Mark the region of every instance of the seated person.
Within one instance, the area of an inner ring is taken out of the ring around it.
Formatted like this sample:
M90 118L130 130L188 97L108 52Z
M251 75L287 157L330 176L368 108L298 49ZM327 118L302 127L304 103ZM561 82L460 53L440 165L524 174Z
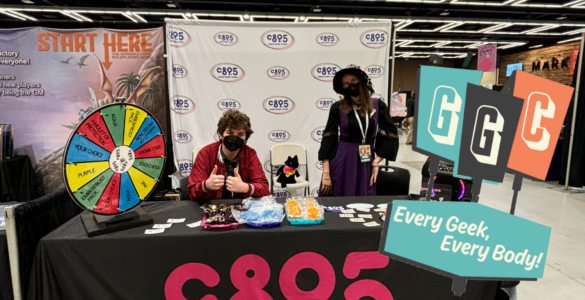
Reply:
M201 202L219 199L244 199L250 197L261 197L270 195L269 184L255 150L245 144L253 132L249 117L243 113L236 110L227 110L219 121L217 133L220 141L208 145L201 149L196 158L191 171L187 192L191 200Z

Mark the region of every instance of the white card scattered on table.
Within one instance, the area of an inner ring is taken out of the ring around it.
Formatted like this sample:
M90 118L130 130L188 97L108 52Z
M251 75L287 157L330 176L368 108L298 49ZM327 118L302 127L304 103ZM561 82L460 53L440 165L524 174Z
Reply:
M166 224L156 224L152 227L154 228L157 229L164 228L162 229L166 228L170 228L172 225L172 223L168 223Z
M340 214L340 217L345 218L352 218L355 216L352 214Z
M145 234L154 234L163 233L165 229L163 228L159 228L161 229L149 229L145 230Z
M382 208L378 208L373 210L376 212L383 212L387 210L383 208Z
M376 222L368 222L370 223L365 223L362 225L369 227L379 226L381 225Z
M186 219L187 218L184 218L180 219L168 219L167 223L183 223Z
M201 225L201 221L199 221L189 224L186 225L191 228L197 227Z
M350 218L350 221L353 222L364 222L366 221L362 218Z
M351 209L347 209L349 210L342 210L341 213L346 214L351 214L356 213L355 210Z
M369 213L370 211L370 209L356 209L356 210L361 212L365 212Z
M371 214L358 214L358 217L361 218L373 218Z

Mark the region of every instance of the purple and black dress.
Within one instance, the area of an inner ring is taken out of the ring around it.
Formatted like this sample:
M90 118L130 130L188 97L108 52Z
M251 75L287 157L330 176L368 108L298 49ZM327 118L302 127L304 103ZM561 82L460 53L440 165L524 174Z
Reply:
M344 114L339 107L340 101L334 103L331 108L326 127L325 127L318 157L319 160L329 159L330 176L332 183L332 196L375 196L375 184L370 186L372 163L375 157L374 153L390 161L395 161L399 146L397 129L391 119L387 105L381 99L372 99L374 112L370 117L366 137L366 142L371 148L371 157L370 162L361 163L359 155L359 147L362 143L362 132L353 110L348 114ZM359 116L363 128L366 123L365 116ZM319 191L319 196L323 196Z

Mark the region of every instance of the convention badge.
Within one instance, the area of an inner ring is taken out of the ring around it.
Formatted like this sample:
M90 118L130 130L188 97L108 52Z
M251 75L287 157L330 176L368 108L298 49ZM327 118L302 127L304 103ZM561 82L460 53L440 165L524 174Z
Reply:
M370 162L371 158L371 150L370 145L360 145L359 148L360 161L363 163Z
M345 218L352 218L355 216L352 214L340 214L340 217Z
M366 221L362 218L350 218L350 221L353 222L364 222Z

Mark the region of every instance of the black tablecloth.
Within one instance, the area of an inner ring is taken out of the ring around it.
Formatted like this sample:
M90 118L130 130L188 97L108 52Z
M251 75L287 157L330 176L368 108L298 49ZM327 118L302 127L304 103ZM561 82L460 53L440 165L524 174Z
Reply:
M6 230L0 230L0 300L13 300L13 293L11 279L9 260L8 253L8 249L6 235Z
M11 278L9 259L8 250L7 238L5 230L0 230L0 300L13 300L13 292ZM0 203L0 207L15 204L17 203L13 202L11 203ZM4 210L0 208L0 214L4 215Z
M9 201L25 202L34 199L34 174L31 162L29 156L17 156L12 159L0 161L0 202L11 202Z
M363 269L354 277L346 262L350 253L377 255L382 227L367 227L360 223L353 223L335 213L327 213L324 224L311 226L291 226L285 221L280 227L254 229L242 225L237 230L206 231L200 227L190 228L185 225L202 219L203 213L195 202L176 202L164 203L147 203L142 206L154 219L156 223L166 223L169 218L187 218L184 223L174 224L163 233L152 235L144 235L147 226L91 238L87 237L79 217L74 218L43 238L38 246L31 276L28 299L100 299L200 299L206 295L213 295L219 299L229 299L238 292L236 286L243 291L239 299L263 299L259 296L245 296L257 283L273 299L286 299L284 293L298 295L287 299L316 299L300 291L311 291L323 285L335 284L330 299L346 299L349 286L359 281L375 287L375 281L381 282L391 292L394 299L494 299L497 288L496 281L469 281L465 292L461 298L452 295L452 279L391 259L384 269ZM406 197L370 197L348 198L320 198L320 202L326 205L343 205L356 202L378 204ZM321 273L304 267L302 258L307 258L306 263L319 269ZM247 282L248 277L265 279ZM174 297L164 292L179 291ZM289 271L295 268L302 269L298 273ZM376 221L382 224L379 218L372 212ZM247 272L248 268L261 268Z

